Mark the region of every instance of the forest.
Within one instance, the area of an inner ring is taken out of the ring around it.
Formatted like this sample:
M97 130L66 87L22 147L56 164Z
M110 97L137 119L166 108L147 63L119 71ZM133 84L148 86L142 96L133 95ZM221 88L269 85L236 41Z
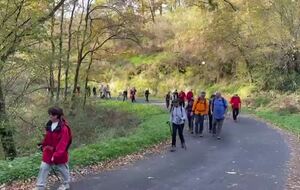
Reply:
M13 159L19 155L26 155L34 151L24 152L24 143L21 138L33 138L27 146L31 146L41 133L40 129L44 122L45 114L39 114L50 105L63 105L72 117L80 115L80 109L91 109L93 102L87 96L88 88L97 87L102 83L110 85L113 96L130 87L136 87L140 96L147 87L155 97L163 97L168 90L179 89L193 89L197 91L205 88L213 90L220 88L227 92L237 92L246 97L254 93L263 92L293 93L299 91L300 74L300 1L296 0L43 0L0 0L0 134L2 146L3 158ZM76 93L79 86L82 94Z

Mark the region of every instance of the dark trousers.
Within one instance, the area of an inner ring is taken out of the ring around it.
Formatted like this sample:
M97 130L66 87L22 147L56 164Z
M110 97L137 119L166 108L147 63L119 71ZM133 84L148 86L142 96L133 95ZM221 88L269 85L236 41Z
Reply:
M132 103L135 102L136 102L135 96L132 96L131 99Z
M194 116L191 115L191 113L188 113L187 118L188 118L188 122L189 130L192 131L193 131L193 128Z
M202 134L204 126L204 115L195 115L195 134L200 134L198 133Z
M185 101L184 100L180 100L180 103L179 101L180 106L185 107Z
M224 120L225 119L214 119L213 122L213 134L219 136L220 136L220 135L222 128Z
M149 95L145 95L146 101L147 102L149 102Z
M127 95L123 95L123 101L127 100Z
M166 100L166 104L167 110L169 108L170 104L170 100Z
M233 108L232 111L233 116L233 120L237 120L237 116L239 115L239 108Z
M182 144L185 143L184 137L183 136L183 132L184 124L178 125L173 123L172 126L172 146L176 146L176 142L177 130L178 130L179 137L181 141Z
M209 116L209 131L212 131L213 127L213 118L212 114L207 115Z

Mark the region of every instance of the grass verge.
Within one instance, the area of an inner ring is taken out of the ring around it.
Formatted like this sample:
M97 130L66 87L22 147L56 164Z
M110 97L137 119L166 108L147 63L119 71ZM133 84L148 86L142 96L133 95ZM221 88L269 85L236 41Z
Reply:
M168 118L168 114L162 109L158 107L149 105L133 104L109 101L107 102L100 103L96 106L101 106L118 109L125 112L134 113L142 121L136 130L125 137L121 137L110 139L106 139L99 143L91 144L71 150L70 153L70 168L86 166L112 159L142 150L168 138L169 136L169 129L165 126L165 122ZM25 180L32 177L37 176L41 159L41 154L35 154L31 156L18 158L12 161L0 161L0 184L11 182L15 180Z
M278 112L271 110L265 109L255 110L251 109L253 110L247 110L248 112L257 116L267 121L272 123L281 128L293 133L294 134L298 136L299 136L300 132L300 125L299 127L300 119L300 114L297 113L293 114L288 113Z

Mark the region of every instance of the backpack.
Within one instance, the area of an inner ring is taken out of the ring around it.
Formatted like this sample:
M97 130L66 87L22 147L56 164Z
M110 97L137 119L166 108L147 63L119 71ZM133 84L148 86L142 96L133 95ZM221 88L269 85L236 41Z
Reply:
M181 105L180 108L182 118L183 116L183 110L182 112L183 107ZM174 106L172 106L170 111L173 116Z
M225 99L223 97L221 98L223 103L224 109L227 109L226 102L225 104ZM212 112L214 109L214 103L216 98L214 98L212 102Z
M207 104L207 100L208 99L204 98L204 105L206 109ZM196 104L196 107L198 103L201 103L199 99L199 97Z

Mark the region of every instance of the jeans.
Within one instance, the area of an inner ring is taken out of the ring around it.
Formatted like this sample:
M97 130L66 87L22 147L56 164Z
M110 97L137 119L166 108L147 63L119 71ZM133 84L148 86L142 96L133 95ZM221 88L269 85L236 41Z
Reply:
M225 119L215 119L214 117L213 124L213 134L215 134L219 137L221 132L224 120Z
M232 110L233 116L233 120L237 120L237 116L239 115L239 108L233 108Z
M40 168L37 180L36 186L38 190L44 190L46 187L48 174L49 174L51 167L56 166L56 167L59 171L60 172L63 179L63 182L65 185L70 183L70 176L68 164L66 164L52 165L52 166L44 162L42 162Z
M195 134L200 134L198 133L202 134L203 133L204 123L204 115L195 115Z
M172 126L172 146L176 146L176 142L177 130L178 130L179 137L181 141L182 144L185 143L184 137L183 136L183 132L184 124L182 124L178 125L173 123Z

